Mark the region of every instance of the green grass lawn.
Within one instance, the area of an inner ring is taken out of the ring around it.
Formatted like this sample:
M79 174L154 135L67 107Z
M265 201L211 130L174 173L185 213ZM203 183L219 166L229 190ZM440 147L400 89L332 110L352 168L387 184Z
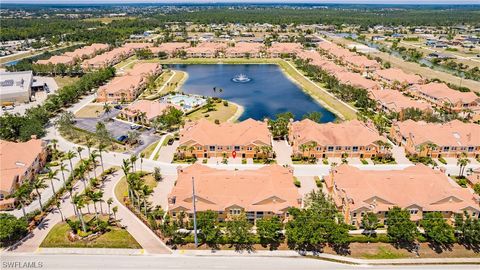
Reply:
M193 121L201 119L206 119L213 122L213 121L218 120L221 122L225 122L235 115L238 109L240 109L239 107L234 104L230 102L228 106L224 106L222 102L218 103L215 103L215 109L214 111L206 112L206 109L202 108L187 115L186 118Z
M128 187L127 182L125 177L123 177L118 183L115 187L114 193L116 197L119 201L123 203L123 198L128 196ZM152 174L147 174L142 177L142 178L149 187L153 189L156 187L158 183L155 180Z
M64 222L55 225L41 244L40 247L47 248L117 248L138 249L142 248L134 238L124 229L116 227L112 227L110 231L90 241L85 241L81 240L72 242L68 239L68 233L70 230L70 226Z
M79 77L61 76L58 76L54 77L54 79L57 84L59 88L61 88L67 85L70 85L76 82L81 78Z
M145 154L145 158L148 159L155 149L158 143L158 141L155 141L155 142L151 144L141 152L144 154Z
M395 259L406 258L407 256L401 253L397 252L394 251L389 248L382 247L378 247L378 249L377 253L373 254L363 254L362 258L363 257L367 259Z

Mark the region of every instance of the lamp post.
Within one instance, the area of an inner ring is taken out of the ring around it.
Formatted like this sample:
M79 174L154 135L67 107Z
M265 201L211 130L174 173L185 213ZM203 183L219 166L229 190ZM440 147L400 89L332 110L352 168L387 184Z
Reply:
M196 201L195 190L195 186L194 177L192 177L192 190L193 208L193 212L194 230L194 238L195 248L199 247L198 246L197 230L196 213Z

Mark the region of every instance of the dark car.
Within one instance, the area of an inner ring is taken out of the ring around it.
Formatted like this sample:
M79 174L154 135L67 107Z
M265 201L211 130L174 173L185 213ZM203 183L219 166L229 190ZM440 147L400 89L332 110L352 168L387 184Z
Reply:
M120 110L122 109L122 106L120 105L115 105L114 108Z
M126 135L122 135L118 137L117 136L117 141L122 142L126 141L128 138L128 136Z

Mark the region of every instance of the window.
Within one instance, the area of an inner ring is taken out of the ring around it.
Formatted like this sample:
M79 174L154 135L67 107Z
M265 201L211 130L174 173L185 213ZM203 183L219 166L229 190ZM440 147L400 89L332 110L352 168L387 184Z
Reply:
M241 212L241 210L239 209L230 209L229 213L232 215L239 215Z
M247 150L250 151L253 149L253 148L249 146L248 148L247 146Z
M0 200L4 200L4 194L0 194Z
M353 152L358 152L358 146L353 146L352 148Z
M215 146L210 146L209 149L211 151L215 151Z
M331 152L335 149L334 148L333 146L328 146L328 151Z
M357 215L357 213L353 213L352 216L355 218Z
M198 145L197 150L202 150L202 148L203 147L199 146Z
M341 150L341 146L336 146L335 149L336 150L338 151Z
M356 225L356 220L352 220L351 225Z
M468 152L473 152L474 151L474 147L470 146L469 148L468 146Z
M418 213L418 209L409 209L410 214L413 215L417 214Z
M346 151L350 151L351 149L351 147L350 146L346 146L345 149Z
M239 151L240 150L240 146L234 146L234 150L237 151Z
M316 151L320 151L321 149L321 147L316 147Z
M450 148L451 147L446 146L442 148L444 149L441 151L445 152L448 152Z
M217 148L218 150L222 150L222 146L218 146Z

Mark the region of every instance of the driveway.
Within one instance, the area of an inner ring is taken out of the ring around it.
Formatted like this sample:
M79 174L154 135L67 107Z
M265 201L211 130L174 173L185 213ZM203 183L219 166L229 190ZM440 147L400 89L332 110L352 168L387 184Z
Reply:
M317 188L314 178L315 177L309 176L302 176L296 178L301 182L301 186L302 187L298 188L298 191L302 197L303 198L309 193L314 190L318 190L318 186Z
M175 153L178 146L179 146L179 142L177 141L173 141L175 142L171 145L161 146L161 147L158 153L158 159L156 160L163 162L170 163L173 161L174 153Z
M292 163L291 156L292 152L292 148L288 143L286 140L273 140L272 143L273 149L276 154L276 159L278 164L281 165L291 165Z
M404 147L393 145L392 150L392 155L397 163L398 164L412 164L406 157L406 153Z

